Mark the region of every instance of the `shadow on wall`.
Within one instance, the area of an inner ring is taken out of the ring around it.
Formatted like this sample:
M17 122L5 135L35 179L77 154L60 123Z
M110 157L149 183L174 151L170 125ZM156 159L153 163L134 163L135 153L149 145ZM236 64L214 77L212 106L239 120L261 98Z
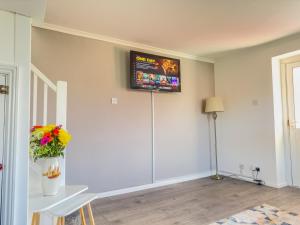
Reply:
M115 68L115 73L113 73L115 77L115 83L121 85L121 87L126 87L127 90L131 90L130 87L130 59L128 51L128 49L124 49L118 46L119 47L114 47Z
M213 139L214 137L213 130L214 128L212 123L211 116L210 114L205 112L206 100L206 98L201 100L200 109L201 107L201 113L205 115L206 115L208 125L209 145L209 157L210 167L210 171L213 171L215 167L215 163L214 156L215 158L214 147L214 143Z

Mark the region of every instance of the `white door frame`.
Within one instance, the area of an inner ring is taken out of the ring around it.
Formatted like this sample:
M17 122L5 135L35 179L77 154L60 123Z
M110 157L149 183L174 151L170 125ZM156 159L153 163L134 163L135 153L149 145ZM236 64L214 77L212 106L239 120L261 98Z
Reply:
M289 186L293 186L292 161L291 163L291 159L292 160L290 140L290 129L288 125L289 116L288 113L288 107L287 86L287 64L289 63L281 63L280 66L281 89L282 101L282 110L283 114L282 116L283 122L282 120L283 126L283 136L285 149L285 153L286 177L286 181Z
M281 63L281 79L282 97L283 117L284 137L285 147L286 176L288 185L293 186L295 186L294 181L293 172L294 174L293 167L293 161L292 157L293 153L293 139L290 126L293 126L293 124L290 124L290 116L291 112L289 112L290 106L290 100L288 94L288 87L292 85L288 83L288 76L292 76L289 74L293 68L300 65L300 63L298 62L283 62L285 63Z
M1 225L13 225L14 223L13 219L14 217L13 213L14 211L15 182L16 164L15 166L16 160L16 131L17 109L17 102L18 78L17 67L8 65L0 65L0 73L7 74L7 84L9 87L9 91L5 105L5 115L4 140L3 165L3 169L2 192L6 195L2 195L1 220ZM8 150L10 151L5 151L5 149ZM26 148L23 150L26 151Z
M291 84L290 76L293 76L293 68L300 67L300 62L293 62L289 63L285 63L285 70L283 74L284 75L285 85L285 97L286 97L284 106L285 108L285 115L287 123L286 126L286 130L287 134L286 137L287 145L287 149L289 156L289 160L287 161L287 165L289 169L290 175L290 185L297 187L294 181L294 174L295 172L293 166L295 163L295 161L293 161L293 156L295 153L295 134L293 130L294 129L295 129L296 124L294 124L294 121L291 121L291 118L295 118L295 112L289 110L294 108L293 104L294 100L294 96L291 96L291 94L289 90L294 88L292 82Z

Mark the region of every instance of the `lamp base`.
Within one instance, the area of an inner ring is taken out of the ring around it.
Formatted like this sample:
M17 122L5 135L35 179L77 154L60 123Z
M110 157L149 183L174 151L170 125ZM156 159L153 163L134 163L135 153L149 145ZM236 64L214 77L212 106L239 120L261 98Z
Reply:
M210 177L212 180L221 180L225 179L221 176L217 174Z

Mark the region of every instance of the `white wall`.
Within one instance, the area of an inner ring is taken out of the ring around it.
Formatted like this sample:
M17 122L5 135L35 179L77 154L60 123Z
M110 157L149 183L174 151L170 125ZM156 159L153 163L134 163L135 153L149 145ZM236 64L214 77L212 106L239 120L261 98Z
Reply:
M278 55L300 49L300 34L266 44L229 53L224 55L216 60L215 67L215 83L216 95L223 97L225 102L225 111L220 117L218 126L219 130L219 142L221 170L239 174L240 170L239 165L244 163L245 167L243 174L250 176L250 168L252 165L261 167L263 180L269 185L274 186L281 186L286 184L286 178L282 175L285 168L282 164L284 153L276 151L276 146L282 141L275 133L275 116L278 112L274 111L273 98L273 94L277 95L273 90L272 84L273 82L271 58Z
M15 216L14 221L14 225L22 225L26 224L27 218L27 185L28 173L28 145L29 123L29 103L30 59L31 46L30 42L31 36L31 20L26 17L8 12L0 11L0 63L16 66L18 71L18 97L16 129L17 129L16 146L16 163L15 186L15 200L14 205L15 209L14 214Z
M0 42L0 50L1 48L0 55L0 62L2 63L9 64L13 64L14 62L14 14L2 11L0 11L0 25L1 29Z

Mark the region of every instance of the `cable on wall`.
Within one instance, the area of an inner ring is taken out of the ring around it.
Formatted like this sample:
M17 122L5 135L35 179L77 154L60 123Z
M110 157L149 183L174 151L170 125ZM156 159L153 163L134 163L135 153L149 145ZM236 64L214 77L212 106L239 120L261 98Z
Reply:
M154 183L156 182L155 173L155 115L154 117L155 112L155 108L154 95L153 91L151 91L151 117L152 125L151 123L152 135L152 183Z

